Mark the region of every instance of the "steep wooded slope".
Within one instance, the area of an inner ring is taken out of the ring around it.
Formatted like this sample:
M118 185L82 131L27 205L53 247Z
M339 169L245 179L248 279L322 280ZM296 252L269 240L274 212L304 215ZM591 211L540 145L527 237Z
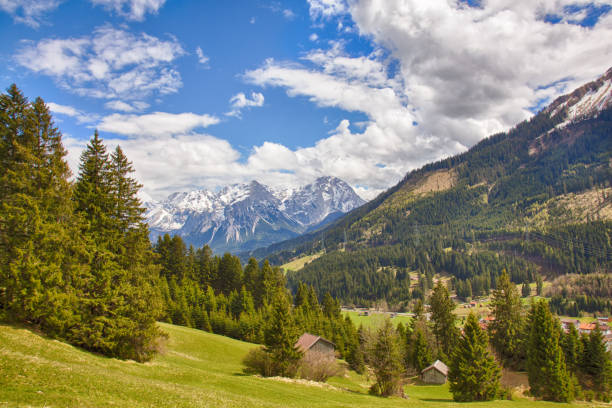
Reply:
M295 257L324 250L328 253L289 277L292 282L305 281L346 300L406 299L410 297L409 271L423 274L448 273L483 292L494 286L496 276L504 268L511 271L514 282L532 281L536 274L584 273L611 269L612 203L610 199L612 172L612 68L602 77L553 102L548 108L509 131L491 136L464 153L426 166L410 173L398 184L371 202L352 212L324 230L270 247L254 254L259 257L268 256L279 265Z

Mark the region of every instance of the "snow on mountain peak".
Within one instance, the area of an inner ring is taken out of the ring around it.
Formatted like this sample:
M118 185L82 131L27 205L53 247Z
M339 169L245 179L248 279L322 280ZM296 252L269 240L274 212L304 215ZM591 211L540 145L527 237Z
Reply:
M294 236L305 231L310 227L318 225L334 214L345 213L365 203L346 182L334 177L320 177L311 184L297 188L287 187L270 188L254 180L248 183L227 186L215 193L206 190L172 193L166 200L156 203L147 203L148 210L145 215L153 235L167 232L179 234L196 245L201 245L222 239L225 244L243 241L255 236L258 228L272 230L269 234L281 237ZM276 242L283 239L275 238Z
M612 106L612 68L610 68L603 76L577 89L571 93L558 98L544 111L549 113L553 117L565 111L564 121L556 126L559 128L566 126L570 123L588 116L596 115L602 110Z

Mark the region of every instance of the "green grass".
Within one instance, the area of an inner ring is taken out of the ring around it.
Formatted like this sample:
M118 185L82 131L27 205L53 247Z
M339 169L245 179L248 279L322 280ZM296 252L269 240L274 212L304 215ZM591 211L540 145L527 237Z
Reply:
M166 353L145 364L106 358L92 354L58 341L46 338L26 329L0 323L0 407L250 407L440 407L531 407L562 407L566 405L521 400L468 404L455 404L445 386L410 386L405 389L409 399L372 397L367 394L368 380L352 372L346 376L329 379L329 385L318 386L243 375L241 361L243 357L254 345L192 329L164 324L160 325L169 335Z
M293 260L287 263L282 265L281 268L290 271L297 271L301 269L308 263L320 257L323 253L322 250L321 252L311 255L304 256Z
M342 313L349 316L357 328L361 325L365 328L373 328L381 326L384 322L391 315L384 313L374 313L370 312L368 316L360 315L359 312L353 311L343 311ZM399 315L391 319L391 322L396 325L402 322L406 327L410 322L412 317Z

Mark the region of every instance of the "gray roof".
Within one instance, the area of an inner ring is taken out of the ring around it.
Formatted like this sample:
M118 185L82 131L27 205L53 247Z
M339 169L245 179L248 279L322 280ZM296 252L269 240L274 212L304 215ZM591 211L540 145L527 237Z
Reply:
M435 369L441 373L445 376L449 375L448 374L448 366L441 361L440 360L436 360L433 364L429 366L422 370L421 374L422 374L429 370L434 369Z
M335 348L335 344L332 342L322 337L318 336L308 333L304 333L298 340L294 346L299 349L303 352L305 352L311 348L315 344L319 341L325 342L329 344Z

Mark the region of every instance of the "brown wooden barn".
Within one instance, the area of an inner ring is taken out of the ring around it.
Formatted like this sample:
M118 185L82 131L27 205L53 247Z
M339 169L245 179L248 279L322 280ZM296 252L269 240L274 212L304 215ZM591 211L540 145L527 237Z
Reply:
M335 350L335 345L330 341L322 337L318 336L308 333L304 333L298 340L295 345L299 349L305 353L311 351L317 352L325 354L329 354L333 355Z
M431 384L442 384L446 383L447 378L448 374L448 367L444 363L437 359L433 364L427 367L421 371L421 379L424 383Z

